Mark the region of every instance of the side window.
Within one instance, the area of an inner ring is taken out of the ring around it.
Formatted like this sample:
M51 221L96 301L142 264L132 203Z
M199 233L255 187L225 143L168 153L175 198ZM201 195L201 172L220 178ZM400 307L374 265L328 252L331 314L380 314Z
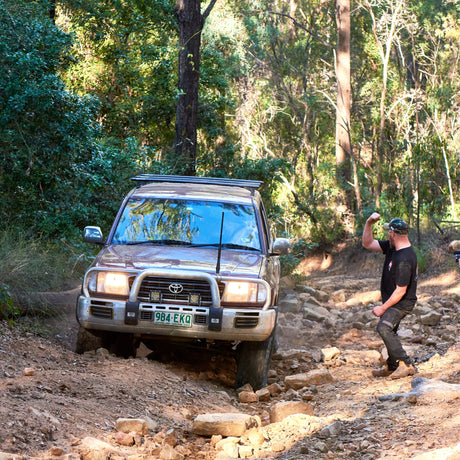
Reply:
M271 243L272 245L270 231L267 217L264 206L262 200L260 202L260 211L262 223L262 226L263 238L268 251L272 250L271 249Z

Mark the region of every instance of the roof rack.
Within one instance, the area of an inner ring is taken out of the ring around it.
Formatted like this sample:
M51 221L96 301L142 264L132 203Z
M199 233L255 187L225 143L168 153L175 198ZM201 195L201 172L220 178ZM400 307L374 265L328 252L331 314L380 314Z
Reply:
M206 184L230 186L240 187L252 189L256 189L260 187L263 182L259 181L213 177L189 176L166 175L148 174L141 174L130 179L137 182L139 187L141 183L158 182L190 183L201 184Z

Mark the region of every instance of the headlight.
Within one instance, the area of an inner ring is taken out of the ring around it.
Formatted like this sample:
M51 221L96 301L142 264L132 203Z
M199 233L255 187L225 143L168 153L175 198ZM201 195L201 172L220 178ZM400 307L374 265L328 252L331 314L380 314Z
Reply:
M88 277L88 291L95 293L128 296L129 294L128 276L124 273L112 272L101 272L93 271Z
M226 285L222 299L222 303L258 304L266 302L267 292L264 284L240 281L228 281Z

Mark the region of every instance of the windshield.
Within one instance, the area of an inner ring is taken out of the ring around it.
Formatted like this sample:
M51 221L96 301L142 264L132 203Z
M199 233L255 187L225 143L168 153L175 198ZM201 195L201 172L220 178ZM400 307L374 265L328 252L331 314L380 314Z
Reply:
M160 244L212 247L217 247L219 243L222 218L224 212L222 243L224 248L237 249L260 250L260 243L256 217L254 207L245 205L207 201L164 199L143 199L129 199L120 219L112 239L112 244Z

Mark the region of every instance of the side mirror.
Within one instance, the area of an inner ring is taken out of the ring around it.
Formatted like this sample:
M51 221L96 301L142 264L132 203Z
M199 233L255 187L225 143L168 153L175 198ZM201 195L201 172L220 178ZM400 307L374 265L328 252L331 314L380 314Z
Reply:
M104 244L102 231L100 227L94 226L88 226L84 228L83 241L88 243L99 244Z
M290 242L288 239L284 238L276 238L273 244L272 255L284 255L289 253L290 251Z

